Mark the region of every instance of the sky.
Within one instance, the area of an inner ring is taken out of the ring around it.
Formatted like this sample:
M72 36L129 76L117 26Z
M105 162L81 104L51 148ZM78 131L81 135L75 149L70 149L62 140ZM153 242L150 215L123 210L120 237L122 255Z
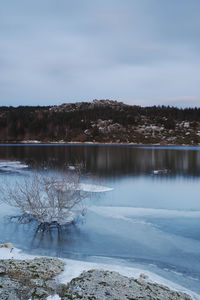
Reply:
M194 0L34 0L0 0L0 105L58 105L66 102L89 101L96 99L106 99L122 101L129 104L146 106L153 105L171 105L181 107L200 106L200 0Z

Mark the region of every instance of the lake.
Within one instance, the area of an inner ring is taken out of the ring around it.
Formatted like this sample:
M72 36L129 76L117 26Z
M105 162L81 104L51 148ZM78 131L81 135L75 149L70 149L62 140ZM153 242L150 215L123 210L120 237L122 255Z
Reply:
M176 146L162 147L133 146L129 145L40 145L0 145L0 182L7 178L11 183L30 174L37 166L50 167L54 165L61 169L69 165L80 163L84 166L83 182L101 185L114 189L107 192L95 194L85 202L87 213L74 225L70 225L62 231L36 232L36 223L20 224L15 220L11 221L7 216L16 214L15 210L5 205L0 205L0 242L12 242L16 247L33 254L63 257L85 261L102 262L124 266L130 266L148 270L173 281L187 288L200 294L200 147L180 147Z

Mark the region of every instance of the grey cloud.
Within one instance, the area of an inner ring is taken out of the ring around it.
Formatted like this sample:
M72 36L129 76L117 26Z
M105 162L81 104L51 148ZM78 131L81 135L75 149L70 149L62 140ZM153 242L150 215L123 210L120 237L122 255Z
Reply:
M198 16L200 5L199 0L176 0L172 1L142 0L113 0L107 1L77 0L61 1L51 0L36 1L14 0L2 1L0 16L0 67L0 88L1 104L52 104L61 103L69 99L76 100L90 100L94 98L112 98L127 101L136 101L133 99L141 99L141 104L152 104L167 101L161 99L174 99L181 96L199 97L198 79L200 74L200 55L198 51L199 41L200 20Z

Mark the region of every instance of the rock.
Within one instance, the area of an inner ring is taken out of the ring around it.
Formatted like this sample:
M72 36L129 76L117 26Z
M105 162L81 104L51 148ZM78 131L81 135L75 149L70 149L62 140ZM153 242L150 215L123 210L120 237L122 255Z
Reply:
M36 300L46 300L49 296L57 294L57 299L67 300L69 299L76 300L81 299L86 300L90 299L105 300L128 300L132 299L137 300L141 299L154 300L191 300L191 297L183 293L170 290L169 288L162 285L146 281L147 275L141 273L139 279L130 278L123 276L116 272L105 271L101 270L91 270L87 272L83 272L79 277L75 278L67 285L59 284L54 278L54 276L59 274L64 268L65 263L59 259L47 258L37 258L29 260L16 260L12 259L4 260L0 260L0 300L23 300L27 299Z
M11 248L9 249L13 248L13 247L12 243L3 243L5 244L0 244L0 248Z
M142 273L140 274L140 278L145 279L149 278L148 277L146 274Z
M89 299L114 300L128 300L132 299L136 300L143 299L156 300L160 299L181 300L192 300L191 297L183 293L172 291L166 287L158 284L147 282L143 280L125 277L116 272L105 271L99 270L92 270L87 272L83 272L80 276L72 280L67 286L63 286L62 290L60 295L62 300L72 299L73 300L83 299L84 300Z
M49 295L50 294L46 291L45 290L44 288L38 287L34 290L33 296L34 294L34 298L42 299L46 299Z
M4 246L6 248L13 248L13 247L12 243L5 243Z
M6 269L5 268L1 266L0 269L0 276L7 274L5 273Z
M64 268L65 263L59 259L47 258L36 258L31 260L13 260L15 259L0 260L0 300L5 300L11 299L9 300L35 299L45 299L59 289L59 286L53 277L59 274Z
M36 258L32 260L15 260L11 259L5 260L0 260L0 267L2 267L6 268L6 272L8 272L10 277L13 278L18 277L33 278L37 278L46 280L50 279L54 276L58 275L64 268L64 262L58 259L46 258Z

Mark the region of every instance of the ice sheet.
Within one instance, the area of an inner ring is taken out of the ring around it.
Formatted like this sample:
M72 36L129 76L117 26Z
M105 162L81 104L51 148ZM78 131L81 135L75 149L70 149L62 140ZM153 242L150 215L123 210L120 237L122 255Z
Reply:
M113 206L115 207L103 206L92 206L88 208L89 210L101 215L108 217L120 219L123 219L129 217L151 217L155 218L158 217L166 218L173 217L171 218L178 217L184 217L188 218L195 217L200 217L200 211L177 210L159 209L147 208L127 207L119 207Z

